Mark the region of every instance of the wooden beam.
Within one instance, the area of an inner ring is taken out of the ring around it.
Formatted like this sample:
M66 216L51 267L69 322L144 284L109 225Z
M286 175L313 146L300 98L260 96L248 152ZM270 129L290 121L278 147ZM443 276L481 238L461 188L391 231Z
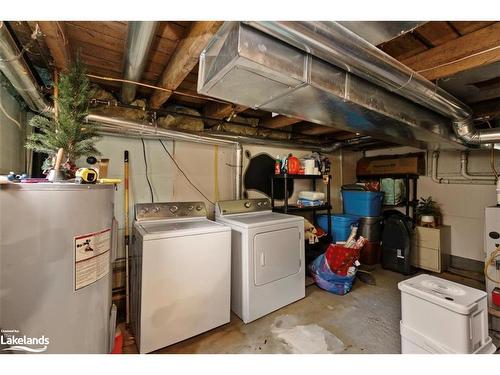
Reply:
M421 74L429 80L434 80L445 77L470 69L483 65L490 64L500 60L500 21L489 26L445 43L433 48L403 60L401 62Z
M300 131L302 134L315 135L321 135L337 133L341 132L341 130L337 128L326 126L320 125L306 124L304 125L309 125Z
M278 115L263 121L264 122L260 125L264 127L273 129L282 128L301 122L302 120L297 118L289 117L282 115Z
M187 34L183 40L179 42L178 47L170 58L165 68L157 85L161 87L173 90L177 88L196 65L200 54L212 37L222 24L220 21L198 21L191 26ZM166 102L172 93L161 91L156 91L152 96L150 100L150 105L154 108L159 108L162 104Z
M60 70L66 70L71 60L71 55L69 45L69 41L65 29L64 22L52 21L39 21L38 24L45 37L45 40L54 61L56 68Z
M228 103L211 102L205 105L204 110L204 116L211 118L224 119L230 116L234 113L236 114L245 111L249 107Z

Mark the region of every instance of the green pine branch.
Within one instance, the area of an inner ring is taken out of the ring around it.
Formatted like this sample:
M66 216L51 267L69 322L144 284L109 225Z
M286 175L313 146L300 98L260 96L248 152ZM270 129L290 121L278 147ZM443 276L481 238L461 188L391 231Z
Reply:
M59 96L54 100L58 108L58 119L51 119L41 116L34 116L30 121L30 125L38 129L38 132L33 132L27 139L26 148L49 154L49 160L56 154L59 148L63 148L67 159L74 162L82 156L101 155L95 147L95 142L99 138L96 125L84 121L89 112L89 106L93 93L79 56L78 56L67 72L61 74L58 84Z

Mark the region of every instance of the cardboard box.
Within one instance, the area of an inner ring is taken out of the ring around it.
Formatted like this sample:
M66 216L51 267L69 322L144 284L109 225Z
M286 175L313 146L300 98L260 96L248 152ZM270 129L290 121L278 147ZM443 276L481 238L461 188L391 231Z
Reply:
M421 175L425 175L425 153L417 153L415 154L380 156L360 159L357 164L356 174L359 176L394 175L407 174Z

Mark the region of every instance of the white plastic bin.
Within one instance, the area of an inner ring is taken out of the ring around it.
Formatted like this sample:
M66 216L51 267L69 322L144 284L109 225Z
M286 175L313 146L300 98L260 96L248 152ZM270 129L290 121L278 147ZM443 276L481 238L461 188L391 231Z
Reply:
M399 283L398 286L401 291L402 314L401 329L402 353L459 353L463 354L482 353L492 353L496 350L488 334L487 296L485 292L433 276L422 274Z

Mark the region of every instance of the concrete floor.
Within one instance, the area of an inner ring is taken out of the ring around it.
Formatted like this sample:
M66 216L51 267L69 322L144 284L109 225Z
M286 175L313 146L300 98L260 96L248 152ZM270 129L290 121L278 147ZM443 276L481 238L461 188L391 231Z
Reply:
M382 269L378 266L371 272L376 280L376 285L368 285L357 279L350 293L343 296L334 295L313 285L307 286L305 298L246 325L236 315L232 314L230 323L194 337L154 352L156 354L254 354L299 353L314 354L368 353L377 354L400 354L400 292L397 287L398 282L407 278L401 274ZM434 275L476 288L484 290L484 285L478 281L448 273ZM133 338L127 333L125 337L124 353L138 353ZM500 338L490 332L495 345L499 348Z
M320 289L314 285L307 287L305 298L246 325L236 315L232 314L230 323L205 333L155 352L160 354L173 353L325 353L400 353L399 323L400 319L400 293L396 284L406 276L393 272L377 268L373 273L376 279L376 286L368 285L356 280L351 292L344 296L335 295ZM124 352L136 353L136 346L132 344L125 347Z

